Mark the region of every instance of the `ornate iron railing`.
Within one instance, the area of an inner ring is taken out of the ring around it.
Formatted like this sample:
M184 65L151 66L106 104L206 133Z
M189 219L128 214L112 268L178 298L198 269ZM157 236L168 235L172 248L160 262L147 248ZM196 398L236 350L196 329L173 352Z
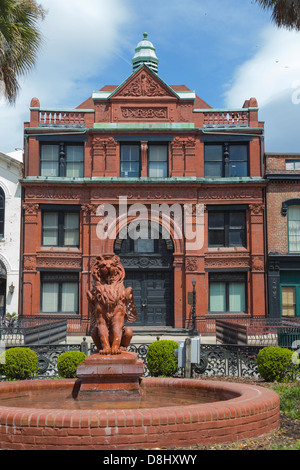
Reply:
M219 345L209 344L201 344L200 363L193 367L194 374L202 374L210 376L217 375L226 375L244 377L258 377L256 362L257 355L262 346L256 346ZM80 344L39 345L26 346L36 352L38 357L38 378L49 378L58 376L57 363L57 359L59 355L65 352L74 350L83 351L89 354L93 349L85 340ZM131 344L128 350L137 353L138 359L142 359L145 365L145 376L149 375L147 364L147 356L149 344ZM183 371L179 370L179 375L183 375Z
M257 370L256 358L259 352L262 347L258 346L219 345L202 344L201 347L200 360L200 364L194 367L194 372L210 376L217 375L222 375L244 377L259 377Z

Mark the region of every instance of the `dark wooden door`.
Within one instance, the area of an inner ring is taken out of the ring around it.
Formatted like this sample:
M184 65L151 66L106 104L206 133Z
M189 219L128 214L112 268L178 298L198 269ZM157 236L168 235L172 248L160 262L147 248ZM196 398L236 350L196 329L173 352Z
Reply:
M136 308L138 313L138 317L135 323L135 326L173 326L173 271L158 271L153 270L147 271L130 271L126 271L125 286L129 286L133 288L134 297Z

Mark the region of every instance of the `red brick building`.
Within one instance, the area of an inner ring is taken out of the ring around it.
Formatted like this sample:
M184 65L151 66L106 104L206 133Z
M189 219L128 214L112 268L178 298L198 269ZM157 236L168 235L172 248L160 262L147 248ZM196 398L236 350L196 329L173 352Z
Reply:
M265 157L266 165L266 177L268 181L266 196L268 262L268 283L269 313L270 317L283 318L294 318L300 316L300 154L271 154L267 153Z
M199 318L265 316L265 273L264 206L265 182L263 178L264 126L258 119L257 101L252 97L240 109L232 110L213 109L185 85L167 85L158 74L158 60L153 46L146 35L137 46L131 76L118 86L107 85L73 110L43 109L36 97L31 101L30 122L25 124L25 177L22 183L24 195L24 229L22 285L23 314L88 319L86 292L91 286L90 268L98 254L118 253L126 269L126 282L133 287L139 316L136 325L179 328L190 326L191 308L188 300L192 287L192 279L196 280L196 313ZM108 214L98 207L106 203L115 208L116 224L109 227L109 238L99 237L99 226ZM138 203L150 211L158 205L169 212L169 220L158 212L150 219L137 211ZM127 232L135 230L131 224L137 218L139 223L137 230L144 230L142 238L136 239ZM193 246L188 229L193 229L196 242ZM185 213L187 222L180 226L180 219ZM127 203L127 213L120 203L120 198ZM156 236L147 238L151 228Z

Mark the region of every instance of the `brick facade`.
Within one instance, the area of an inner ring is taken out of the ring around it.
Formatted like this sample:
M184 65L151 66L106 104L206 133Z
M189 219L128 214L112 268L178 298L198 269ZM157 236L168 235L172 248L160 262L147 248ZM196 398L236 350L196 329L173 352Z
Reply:
M40 315L42 301L41 284L43 277L61 273L78 276L78 311L72 317L88 318L88 305L85 293L91 286L90 270L93 262L99 254L114 253L116 240L126 225L119 213L119 197L126 197L128 207L143 203L149 210L155 204L179 205L183 211L183 204L192 205L190 222L195 223L200 210L200 228L203 232L203 244L191 249L186 236L178 236L180 230L172 220L166 256L161 255L154 259L145 252L134 258L137 269L133 270L133 261L125 255L133 279L142 282L134 276L145 276L148 295L152 284L155 290L161 278L161 294L168 282L171 305L161 304L161 310L168 308L168 318L162 310L162 320L151 320L151 325L183 328L190 325L191 309L187 296L192 290L192 279L196 280L197 315L202 318L210 316L210 280L217 274L224 274L224 280L218 282L217 288L233 289L242 280L229 280L230 272L243 278L245 292L235 298L243 304L243 311L225 312L240 316L265 315L265 254L264 231L265 212L264 200L265 182L263 178L263 123L259 122L256 99L246 100L241 110L215 110L185 86L169 86L146 65L142 65L119 86L105 86L72 111L44 110L36 97L31 102L29 122L25 124L25 177L22 182L24 193L24 239L22 275L23 279L23 314ZM42 241L43 213L48 210L65 212L76 210L79 215L79 241L77 246L45 246ZM74 177L42 175L41 165L53 165L48 160L45 164L41 152L42 145L56 145L59 157L57 165L66 165L64 149L68 145L84 145L83 175ZM235 214L246 214L241 230L231 221L221 230L233 238L236 230L245 231L243 243L211 244L208 239L209 221L212 212L223 213L233 221ZM116 236L102 241L97 234L97 226L102 219L96 209L102 204L110 204L116 209ZM157 144L167 147L166 173L161 177L149 177L150 146ZM122 145L139 146L139 176L127 177L122 174ZM207 145L223 147L223 163L225 173L216 177L207 175L205 151ZM162 230L168 230L168 225L160 216L155 221ZM237 152L246 150L247 160L243 161ZM232 168L244 167L244 172L235 174ZM229 154L231 146L237 154L231 160ZM144 322L143 326L147 325L147 312L143 314ZM127 225L137 217L128 216Z
M267 185L266 196L267 230L268 272L269 306L269 314L271 317L292 316L299 316L300 312L299 305L300 299L298 295L299 285L298 277L300 264L299 247L292 248L290 239L293 228L289 225L289 214L292 207L297 207L300 203L300 183L298 162L300 162L300 154L272 154L266 153L265 158ZM284 304L287 301L296 304L292 307Z

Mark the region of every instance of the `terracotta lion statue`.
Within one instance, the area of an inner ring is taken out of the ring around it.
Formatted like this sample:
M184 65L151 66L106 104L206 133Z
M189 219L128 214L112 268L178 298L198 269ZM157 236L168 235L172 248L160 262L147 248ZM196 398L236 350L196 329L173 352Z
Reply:
M92 290L87 292L91 314L92 338L100 354L110 354L114 355L126 350L130 343L133 333L132 328L124 325L125 320L130 323L135 321L137 317L137 312L135 307L132 288L131 287L125 288L123 281L125 277L125 271L117 255L104 255L98 257L92 269L92 280L93 286Z

